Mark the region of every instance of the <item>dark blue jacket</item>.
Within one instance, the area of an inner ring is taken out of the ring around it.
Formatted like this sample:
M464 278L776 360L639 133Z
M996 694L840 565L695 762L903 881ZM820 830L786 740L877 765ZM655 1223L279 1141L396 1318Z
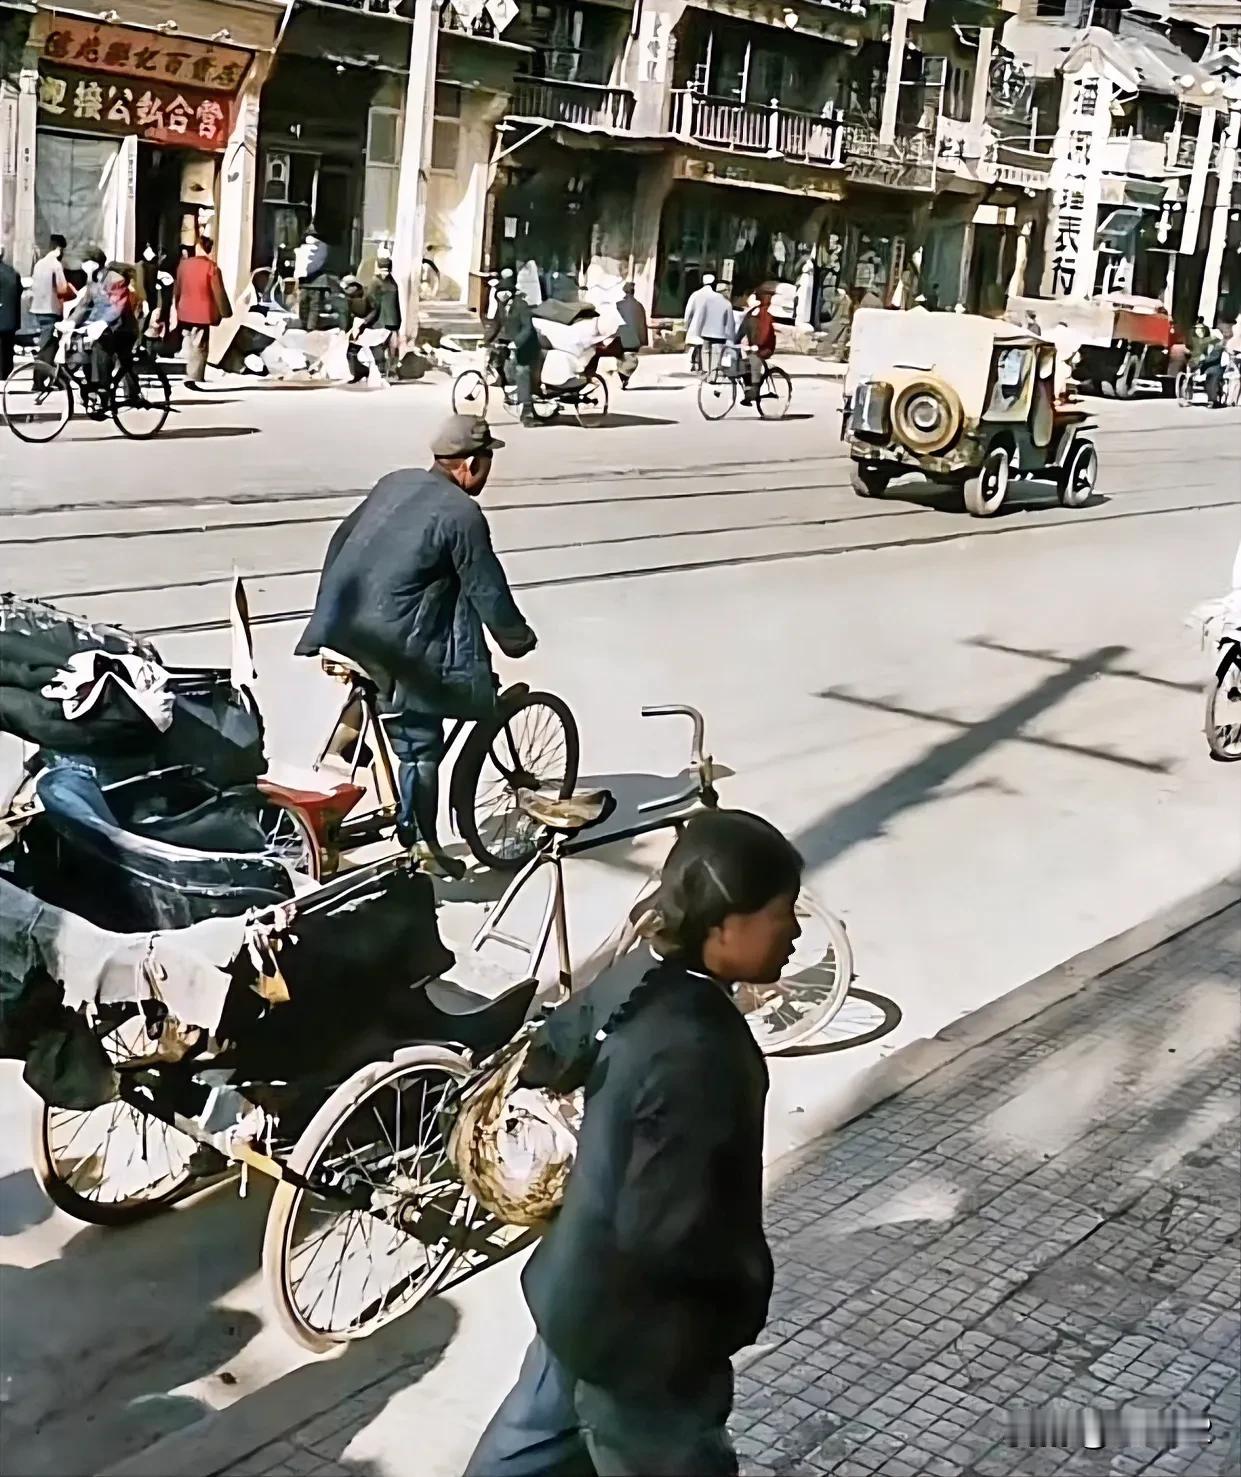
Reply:
M492 545L485 516L475 501L438 470L405 469L386 474L336 531L329 546L312 616L296 650L298 655L315 655L324 647L347 656L366 669L395 710L447 717L482 717L494 708L495 682L484 627L507 656L519 657L534 648L535 638L516 605Z
M759 1337L772 1287L772 1262L762 1225L762 1159L767 1069L749 1026L723 986L672 961L656 964L634 988L639 956L632 956L558 1008L535 1036L521 1074L522 1082L563 1092L585 1086L585 1113L563 1206L522 1274L523 1287L538 1333L560 1362L579 1380L636 1396L694 1391L726 1367L730 1356ZM600 1042L597 1033L626 1000L632 1013Z

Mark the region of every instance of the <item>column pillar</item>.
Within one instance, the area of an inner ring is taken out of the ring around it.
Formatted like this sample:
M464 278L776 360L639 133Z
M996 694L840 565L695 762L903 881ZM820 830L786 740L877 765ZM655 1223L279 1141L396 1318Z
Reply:
M1196 255L1199 244L1202 209L1210 166L1210 156L1213 142L1217 110L1213 107L1203 107L1200 113L1187 196L1181 243L1178 249L1181 255Z
M882 105L879 141L881 145L890 146L894 144L909 15L907 7L903 0L898 0L893 9L884 95Z
M411 34L408 80L404 105L401 155L399 167L393 265L402 304L402 333L411 341L417 333L420 309L421 266L425 250L427 187L437 56L440 0L417 0Z
M226 290L234 305L251 278L256 196L258 181L258 130L261 93L273 62L270 55L258 53L253 60L234 105L232 127L223 157L218 188L215 253Z
M1025 280L1029 262L1030 243L1034 224L1033 219L1028 216L1019 223L1016 245L1014 265L1007 287L1006 294L1007 298L1023 296L1025 292Z
M660 155L646 162L640 172L634 201L632 236L632 277L635 284L635 296L644 305L649 315L653 313L658 270L658 250L663 207L671 186L673 174L673 158Z
M13 201L12 265L22 274L28 273L39 253L35 235L35 212L34 189L36 158L38 73L33 67L19 73L16 113L16 152Z
M1199 306L1199 317L1210 326L1214 325L1218 307L1220 281L1227 238L1229 216L1232 208L1238 159L1238 148L1241 141L1241 104L1233 106L1227 118L1221 140L1217 170L1217 192L1211 216L1210 227Z
M994 27L984 26L979 29L977 54L971 99L970 128L973 132L980 133L985 124L989 91L989 77L994 45Z

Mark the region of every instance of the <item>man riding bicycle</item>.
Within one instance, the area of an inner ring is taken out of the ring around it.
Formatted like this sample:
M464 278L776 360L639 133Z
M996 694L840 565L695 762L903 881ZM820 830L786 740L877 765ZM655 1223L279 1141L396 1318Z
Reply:
M736 340L739 345L748 346L745 358L747 385L743 399L745 405L754 405L766 370L766 363L774 353L776 345L775 323L769 310L775 293L770 284L765 284L756 290L754 303L747 309L738 326Z
M534 650L537 639L518 608L492 546L487 521L477 503L490 474L494 452L502 446L483 419L456 414L445 421L431 443L433 465L426 470L405 469L386 474L338 528L330 541L312 615L295 652L303 656L335 651L362 666L375 683L385 707L384 721L399 763L398 838L411 849L420 839L430 858L446 876L462 877L464 864L445 855L438 839L439 767L444 755L444 723L450 718L486 718L495 713L498 687L483 630L487 630L506 657L519 658Z

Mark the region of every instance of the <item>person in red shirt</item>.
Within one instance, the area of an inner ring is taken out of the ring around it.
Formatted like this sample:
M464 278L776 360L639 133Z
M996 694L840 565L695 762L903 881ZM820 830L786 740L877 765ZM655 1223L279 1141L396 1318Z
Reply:
M773 355L776 345L775 324L769 309L775 292L770 284L764 284L756 290L754 303L744 315L738 329L738 342L748 346L746 365L748 384L743 400L743 404L753 404L763 377L765 364Z
M173 305L176 322L182 331L186 349L186 385L197 389L205 380L210 330L232 313L219 268L211 257L213 242L209 237L199 236L194 254L180 263L174 283Z

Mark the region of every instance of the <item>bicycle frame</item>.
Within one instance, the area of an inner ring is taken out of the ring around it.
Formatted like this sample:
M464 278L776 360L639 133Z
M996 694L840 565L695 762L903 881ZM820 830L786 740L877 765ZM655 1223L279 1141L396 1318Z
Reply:
M489 944L499 944L524 955L524 978L536 978L554 934L557 948L558 980L563 999L576 987L569 947L564 872L564 859L679 825L700 809L714 808L717 803L712 759L703 752L705 725L701 713L685 705L643 707L642 717L684 716L693 723L690 766L691 784L676 794L643 803L637 808L640 816L676 810L676 814L664 814L598 835L545 832L533 857L517 873L496 906L471 941L470 950L479 954ZM532 877L545 866L552 867L552 882L542 916L532 942L505 932L500 925ZM588 985L606 966L626 953L637 937L636 924L627 916L591 957L590 976L581 982Z

